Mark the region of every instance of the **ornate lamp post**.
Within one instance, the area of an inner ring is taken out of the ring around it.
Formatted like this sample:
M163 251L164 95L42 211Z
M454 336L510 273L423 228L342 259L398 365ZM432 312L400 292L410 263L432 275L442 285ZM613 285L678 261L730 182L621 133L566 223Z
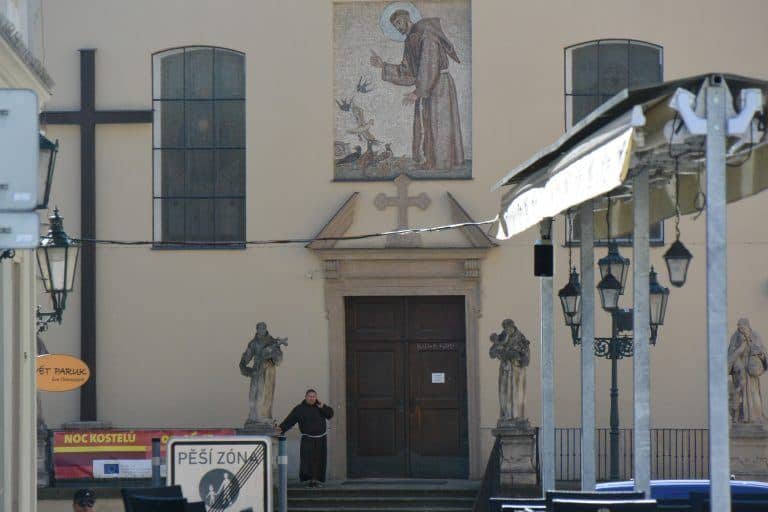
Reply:
M61 324L62 314L66 306L67 294L73 290L79 255L80 247L78 243L69 238L63 228L63 219L56 208L49 219L50 225L48 233L43 237L37 250L37 261L44 288L51 296L53 310L49 312L38 311L38 332L45 331L50 323L55 322Z
M597 286L603 309L611 314L611 337L595 337L593 349L595 356L611 360L610 417L610 480L619 480L619 420L618 397L618 360L633 356L634 351L633 328L633 309L618 308L618 300L623 291L622 281L626 279L630 261L618 254L618 246L613 242L609 242L609 255L598 261L603 278ZM571 328L571 335L574 346L581 343L580 331L581 317L581 290L576 269L572 268L568 283L558 292L566 324ZM669 293L669 289L661 286L658 282L656 273L652 266L649 276L651 343L655 345L659 326L663 325ZM613 275L614 270L621 277L622 282Z

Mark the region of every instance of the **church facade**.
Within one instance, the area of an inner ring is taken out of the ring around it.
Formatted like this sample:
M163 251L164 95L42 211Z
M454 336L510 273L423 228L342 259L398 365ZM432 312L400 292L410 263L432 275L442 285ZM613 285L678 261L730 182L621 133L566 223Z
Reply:
M278 423L312 387L336 412L329 433L329 478L382 476L481 478L499 413L497 360L489 358L490 338L509 317L531 342L526 414L535 426L539 416L539 284L532 271L535 230L498 245L477 222L495 218L499 201L492 184L620 89L717 70L768 78L762 53L768 42L762 23L766 7L758 0L739 0L735 6L716 1L646 2L641 6L590 1L511 2L500 0L430 0L406 2L256 1L43 1L45 64L57 85L40 127L61 144L51 204L60 207L70 236L101 242L84 244L81 277L59 326L53 326L43 335L49 351L82 357L91 367L93 378L81 391L42 395L42 411L51 429L78 420L98 420L130 428L241 428L248 415L249 383L237 366L260 321L273 336L288 339L276 375L273 414ZM680 222L682 238L695 255L686 286L672 289L665 323L651 355L653 427L703 428L706 424L704 217ZM758 222L767 207L760 195L729 207L729 320L748 317L758 332L768 303L768 277L759 270L768 253L768 233ZM579 354L556 308L556 423L564 428L579 426ZM578 237L561 217L554 224L556 290L567 282L569 257L578 262ZM622 427L632 426L632 363L627 358L618 364ZM674 238L673 221L653 227L652 262L668 287L663 253ZM610 363L597 362L597 425L608 425ZM460 228L408 235L365 236L398 229L460 224ZM597 333L610 330L608 314L597 312ZM298 443L290 436L293 472ZM631 244L620 249L631 260Z

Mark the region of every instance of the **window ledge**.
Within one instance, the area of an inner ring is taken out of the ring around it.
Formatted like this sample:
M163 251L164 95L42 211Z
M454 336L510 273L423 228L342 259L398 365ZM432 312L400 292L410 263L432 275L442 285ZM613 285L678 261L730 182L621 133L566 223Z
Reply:
M153 244L151 247L152 250L167 251L177 251L190 250L194 251L203 250L226 251L233 250L237 251L246 249L246 243L234 242L230 244L217 246L218 245L210 245L203 243L198 245L194 244Z

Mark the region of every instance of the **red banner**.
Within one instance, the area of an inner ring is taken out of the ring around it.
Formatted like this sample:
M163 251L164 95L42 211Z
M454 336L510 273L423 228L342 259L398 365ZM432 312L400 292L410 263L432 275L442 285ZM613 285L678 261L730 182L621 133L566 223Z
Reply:
M54 431L52 443L54 474L56 480L103 478L151 478L152 438L161 438L161 454L163 470L165 469L165 452L167 441L172 437L235 435L234 429L195 429L121 430L90 430Z

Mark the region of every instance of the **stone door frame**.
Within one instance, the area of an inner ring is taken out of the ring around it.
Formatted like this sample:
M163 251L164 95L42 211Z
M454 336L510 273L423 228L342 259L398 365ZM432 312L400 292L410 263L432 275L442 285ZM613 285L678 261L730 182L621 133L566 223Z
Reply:
M329 479L347 479L346 333L345 298L356 296L434 296L457 295L465 297L466 360L469 449L469 479L478 479L482 477L481 440L480 436L479 331L478 321L481 311L480 264L488 249L468 248L444 248L438 249L314 249L314 253L324 261L325 304L328 322L329 362L329 391L336 413L333 427L329 432Z

